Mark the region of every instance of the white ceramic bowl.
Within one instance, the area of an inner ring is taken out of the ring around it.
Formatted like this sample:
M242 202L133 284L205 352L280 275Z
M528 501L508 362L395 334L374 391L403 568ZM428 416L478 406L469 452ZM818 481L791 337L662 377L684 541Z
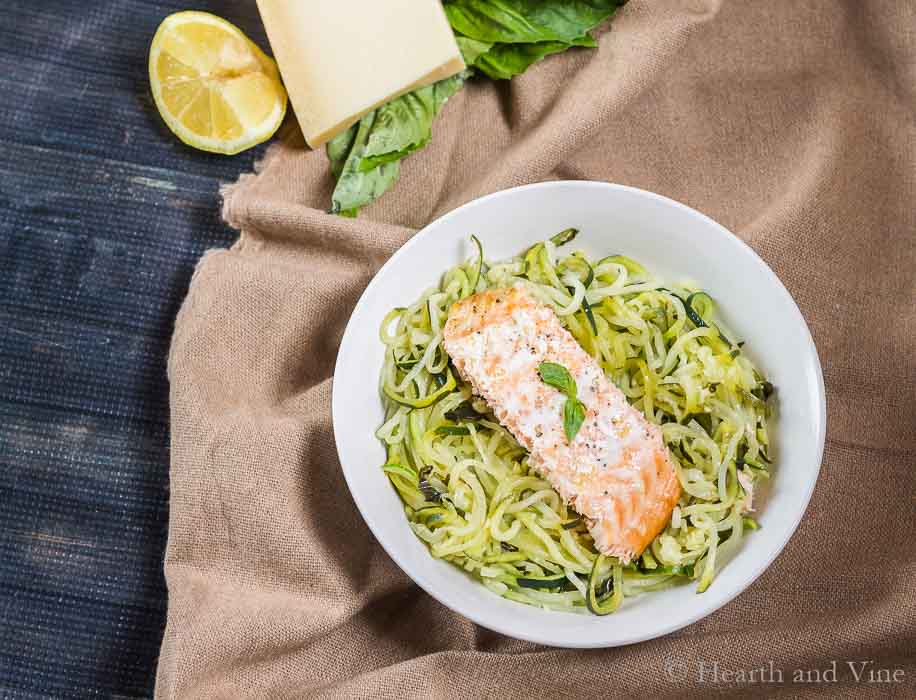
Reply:
M749 247L719 224L687 206L643 190L600 182L567 181L542 183L498 192L471 202L434 221L418 233L383 266L362 295L347 326L338 355L333 386L333 426L342 469L354 499L368 526L393 560L423 589L453 610L492 630L525 640L561 647L602 647L628 644L667 634L712 613L750 585L779 554L803 517L818 475L824 446L826 413L822 374L815 346L799 309L773 272ZM691 584L627 599L617 613L606 617L542 610L498 597L451 564L434 559L408 526L400 500L382 472L385 454L374 433L384 418L377 385L384 349L377 336L381 320L391 308L412 303L424 290L436 284L444 271L474 254L469 235L479 236L489 262L514 256L536 242L570 226L581 230L573 245L597 257L618 253L630 256L668 280L695 280L714 297L726 324L747 343L748 354L777 387L778 406L774 435L775 472L758 512L761 529L747 535L739 552L719 571L710 588L700 596Z

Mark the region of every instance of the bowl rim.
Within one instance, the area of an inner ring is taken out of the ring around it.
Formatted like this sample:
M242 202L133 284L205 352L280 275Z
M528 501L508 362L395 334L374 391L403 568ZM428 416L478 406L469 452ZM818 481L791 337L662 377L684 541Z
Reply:
M550 180L503 189L471 200L433 220L420 229L379 268L361 294L349 317L335 360L334 375L335 381L341 366L344 348L351 342L355 327L353 320L361 310L388 269L394 267L431 229L459 215L464 211L523 191L572 187L623 191L656 200L698 218L752 257L762 269L774 289L797 315L805 335L804 340L814 367L816 400L819 408L816 433L816 463L794 520L767 557L758 561L734 588L732 594L712 603L698 605L695 612L642 633L638 632L619 639L584 639L580 641L558 643L544 636L521 633L498 622L488 619L471 606L465 606L458 597L437 591L422 572L412 570L398 554L396 548L382 536L373 516L360 497L351 480L356 475L349 473L342 460L342 431L337 430L337 425L344 425L342 400L337 390L338 382L332 381L332 423L339 464L351 495L361 516L378 543L399 568L426 593L454 612L485 628L513 638L557 648L607 648L633 644L668 635L710 615L737 598L766 571L782 552L796 531L807 510L820 474L825 446L827 414L822 365L808 325L795 300L769 265L742 239L714 219L683 203L663 195L636 187L603 181L577 180Z

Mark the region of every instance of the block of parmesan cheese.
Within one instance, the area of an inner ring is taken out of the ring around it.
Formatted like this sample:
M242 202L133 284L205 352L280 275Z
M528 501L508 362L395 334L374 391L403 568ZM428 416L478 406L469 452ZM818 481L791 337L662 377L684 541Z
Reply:
M453 75L465 67L440 0L256 0L275 57L304 136L310 146L317 147L346 129L374 108L410 90Z

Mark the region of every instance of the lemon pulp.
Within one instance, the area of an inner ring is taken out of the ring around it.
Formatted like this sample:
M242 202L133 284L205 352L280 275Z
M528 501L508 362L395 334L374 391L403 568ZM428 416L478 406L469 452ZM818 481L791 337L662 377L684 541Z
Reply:
M152 41L149 57L150 84L157 109L170 129L186 144L202 150L225 154L234 154L260 143L272 136L280 125L286 112L287 96L274 61L267 56L234 25L210 13L190 11L172 14L163 20Z

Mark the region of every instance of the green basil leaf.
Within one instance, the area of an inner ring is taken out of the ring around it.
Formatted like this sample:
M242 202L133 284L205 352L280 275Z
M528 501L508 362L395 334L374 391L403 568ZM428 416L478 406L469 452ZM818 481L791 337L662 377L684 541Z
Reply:
M355 215L355 210L373 201L394 184L399 175L399 161L410 153L426 145L431 137L432 121L445 102L463 86L468 74L464 72L398 97L366 115L354 127L328 142L327 151L333 172L338 179L332 198L332 213L350 212Z
M361 170L367 170L382 163L401 158L425 144L430 138L432 120L435 114L432 85L408 93L390 101L377 109L377 115L362 157ZM381 160L387 156L389 160Z
M574 380L566 368L560 364L549 362L542 362L539 366L538 370L542 380L545 383L558 389L572 399L575 399L577 391L576 385Z
M564 431L569 442L572 442L584 421L586 414L585 406L582 402L569 397L564 405Z
M352 211L373 201L390 187L397 180L399 173L399 162L386 163L370 171L362 171L359 166L373 127L375 123L377 110L374 110L361 119L356 126L356 132L352 139L349 152L342 166L339 166L340 173L332 198L332 213L347 211L354 215ZM337 157L337 148L342 144L338 144L332 149Z
M359 122L345 131L339 134L328 142L326 148L326 152L331 164L331 171L335 178L338 178L343 170L346 160L352 149L359 127Z
M573 46L580 46L592 48L597 45L595 40L587 34L570 43L555 41L515 44L502 43L493 45L493 48L477 57L472 64L476 68L492 79L509 79L522 73L533 64L550 55L562 52Z
M498 43L529 43L549 41L572 42L612 15L625 0L450 0L443 5L453 30L462 35L479 41Z
M360 169L366 171L384 163L399 160L410 153L423 147L430 141L433 120L447 100L463 86L467 76L461 73L415 90L390 101L378 109L377 118L367 143Z
M473 66L479 57L489 51L495 45L491 42L483 42L456 34L455 38L463 59L467 66Z

